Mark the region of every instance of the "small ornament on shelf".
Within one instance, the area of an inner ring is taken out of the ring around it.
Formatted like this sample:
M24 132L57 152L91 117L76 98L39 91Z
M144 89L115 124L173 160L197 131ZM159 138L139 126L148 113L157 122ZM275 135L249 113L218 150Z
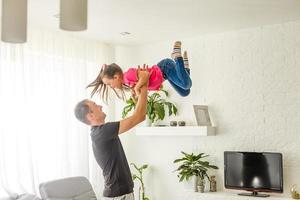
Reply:
M214 175L210 177L210 192L216 192L217 191L216 184L216 178Z
M293 185L290 190L292 198L295 199L300 199L300 194L297 190L297 185Z
M186 124L186 122L184 121L178 121L178 126L185 126Z
M177 126L177 121L170 121L170 126Z

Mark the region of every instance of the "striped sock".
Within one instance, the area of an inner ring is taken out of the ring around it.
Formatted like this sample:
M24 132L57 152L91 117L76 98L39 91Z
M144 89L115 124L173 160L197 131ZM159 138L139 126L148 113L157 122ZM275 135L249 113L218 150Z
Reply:
M172 55L171 55L173 59L177 59L175 58L180 57L182 56L181 53L181 42L180 41L176 41L174 44L173 49Z
M189 67L189 63L187 53L187 51L184 51L183 58L185 68L188 68Z

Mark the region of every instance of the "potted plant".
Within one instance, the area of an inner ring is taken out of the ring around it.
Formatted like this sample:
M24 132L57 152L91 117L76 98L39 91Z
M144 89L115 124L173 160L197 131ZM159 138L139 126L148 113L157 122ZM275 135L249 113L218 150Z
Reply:
M181 182L184 180L188 181L191 177L195 177L194 190L198 191L197 185L201 188L199 192L204 192L205 178L207 178L210 182L210 179L207 173L209 169L218 169L218 167L214 165L210 165L209 161L204 161L203 158L210 156L203 153L198 154L192 154L194 153L189 154L184 152L180 152L183 154L183 157L178 159L174 160L174 163L181 163L181 165L174 171L178 171L179 175L178 173L179 181Z
M134 181L135 180L137 179L140 183L139 192L139 200L149 200L149 198L145 196L145 189L143 177L143 171L149 167L147 166L149 165L145 164L140 167L139 168L136 164L132 163L131 164L135 169L138 173L139 174L133 174L132 176Z
M169 95L167 91L162 89L158 90L160 91L154 92L150 95L148 95L147 102L147 112L146 114L151 123L153 123L159 120L163 120L165 118L166 112L166 106L168 109L168 115L171 116L172 114L176 115L177 113L177 107L172 103L166 100L166 99ZM127 105L123 108L122 117L123 118L125 118L130 111L134 109L136 105L136 102L132 97L126 101ZM165 95L163 97L162 93L163 94Z

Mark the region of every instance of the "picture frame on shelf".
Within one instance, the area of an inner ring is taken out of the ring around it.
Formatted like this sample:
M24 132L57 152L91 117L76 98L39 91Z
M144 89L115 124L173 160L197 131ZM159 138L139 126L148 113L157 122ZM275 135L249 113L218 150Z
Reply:
M195 115L198 127L199 126L212 126L212 125L209 114L208 110L208 106L204 105L193 105Z

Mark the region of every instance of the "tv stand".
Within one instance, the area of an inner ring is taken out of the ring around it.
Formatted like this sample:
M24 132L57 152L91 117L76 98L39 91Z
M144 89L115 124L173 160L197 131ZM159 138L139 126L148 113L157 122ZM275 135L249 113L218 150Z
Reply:
M254 191L251 193L238 193L238 195L245 196L260 197L268 197L271 195L265 194L259 194L258 192Z
M252 196L242 196L236 194L239 192L245 192L243 191L227 191L229 190L213 192L206 191L203 193L198 192L194 192L191 190L186 190L185 192L181 192L177 195L175 199L186 200L257 200L261 199L260 197ZM280 194L270 193L270 197L266 197L268 198L265 200L291 200L291 199L288 194Z

